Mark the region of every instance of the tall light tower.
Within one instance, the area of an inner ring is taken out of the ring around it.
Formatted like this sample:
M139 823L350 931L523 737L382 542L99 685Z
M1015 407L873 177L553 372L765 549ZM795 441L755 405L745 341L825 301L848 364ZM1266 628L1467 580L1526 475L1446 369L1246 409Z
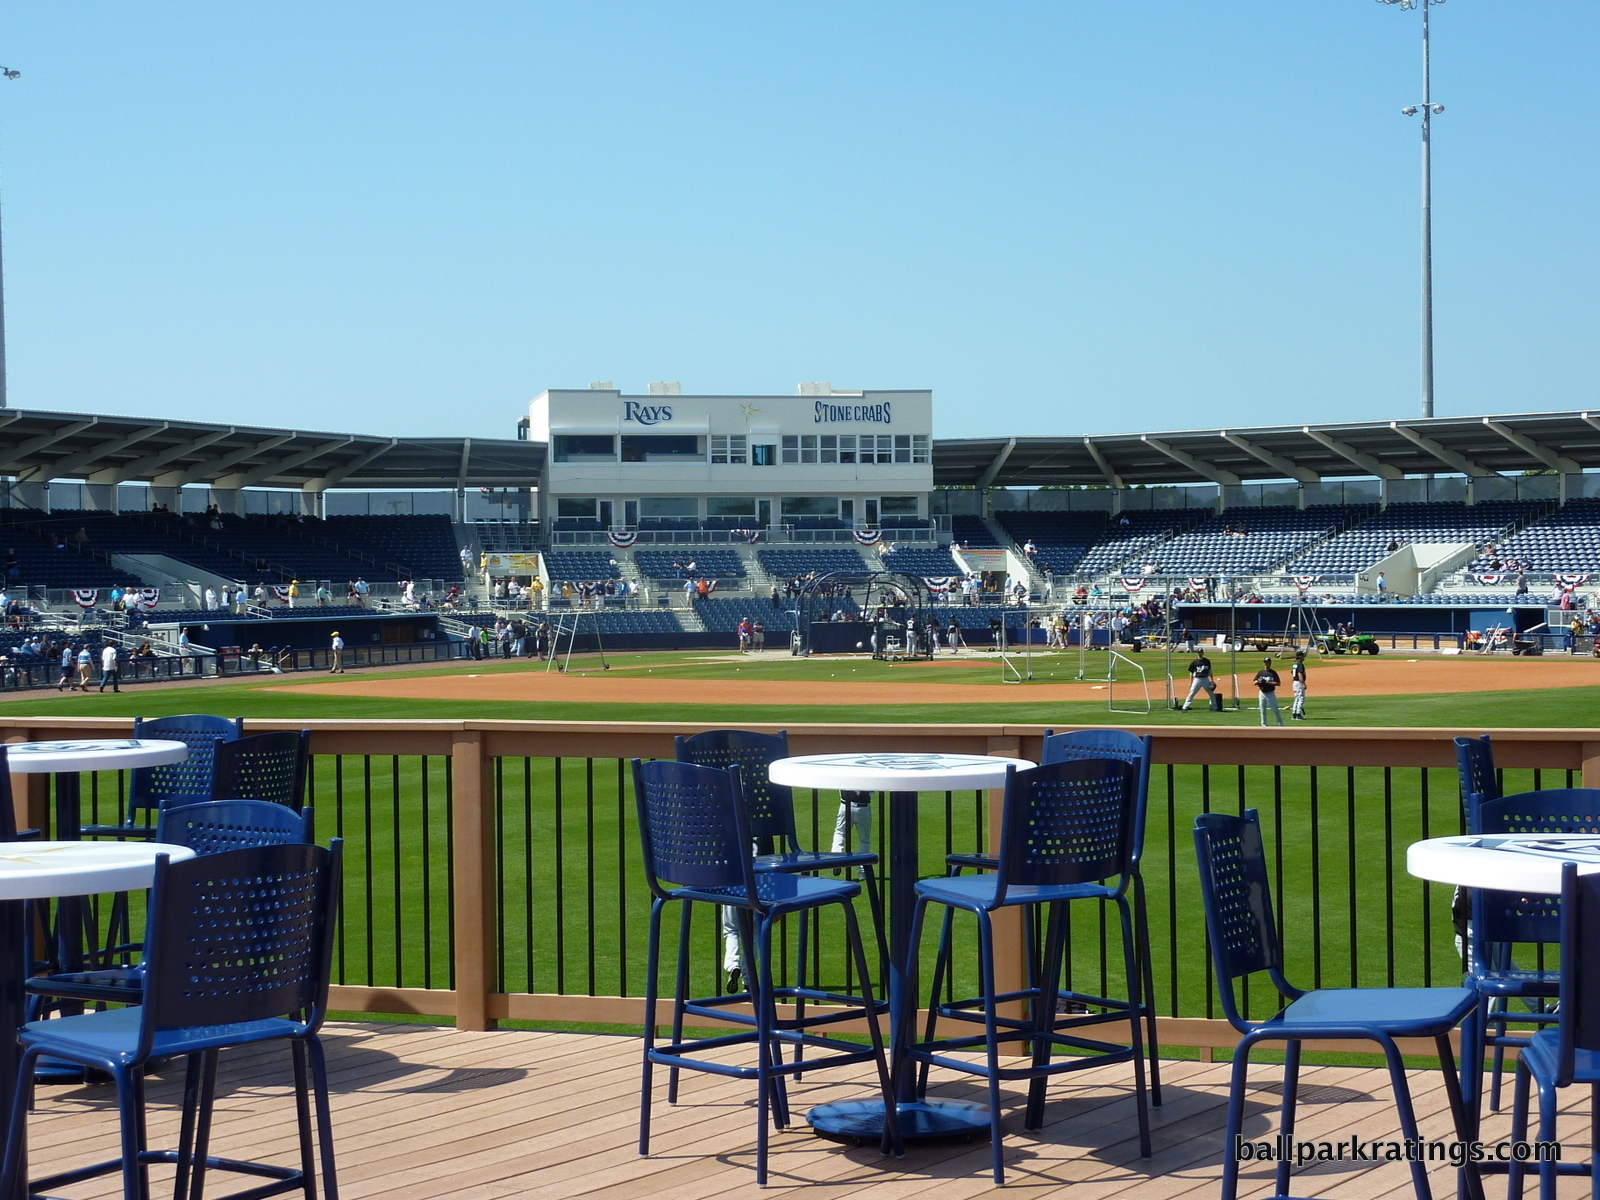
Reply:
M0 408L6 408L7 402L6 359L4 309L4 284L3 251L0 251ZM13 80L20 77L20 71L0 66L0 76L7 80Z
M1410 116L1421 114L1421 158L1422 178L1421 203L1421 416L1430 419L1434 414L1431 223L1431 117L1444 112L1444 106L1431 101L1429 22L1429 9L1445 0L1377 0L1385 4L1398 4L1404 11L1420 7L1422 15L1422 103L1403 108L1403 114Z

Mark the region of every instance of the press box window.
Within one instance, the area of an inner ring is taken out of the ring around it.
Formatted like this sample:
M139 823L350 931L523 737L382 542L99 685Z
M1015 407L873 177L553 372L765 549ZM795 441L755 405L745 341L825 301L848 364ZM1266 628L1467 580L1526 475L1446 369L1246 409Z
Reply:
M895 439L893 435L859 435L860 462L864 464L873 463L888 464L893 461Z
M929 450L929 435L923 434L914 434L912 438L912 462L919 464L926 464L930 461Z
M778 464L778 446L774 444L766 444L758 443L751 447L752 465L759 466L772 466Z
M593 498L560 498L557 502L557 516L561 518L595 519L597 515L597 500Z
M838 462L842 464L854 464L857 460L857 435L838 435Z
M906 516L915 517L918 513L918 500L916 496L882 496L880 500L880 513L885 516Z
M621 462L646 462L704 460L704 449L702 439L693 435L622 435L621 440Z
M799 437L795 435L784 435L782 439L782 461L786 464L799 463Z
M558 435L554 437L553 457L556 462L579 461L602 459L614 460L616 455L615 437L610 435Z
M744 464L747 460L747 437L743 435L713 435L710 440L711 444L711 463L716 464Z

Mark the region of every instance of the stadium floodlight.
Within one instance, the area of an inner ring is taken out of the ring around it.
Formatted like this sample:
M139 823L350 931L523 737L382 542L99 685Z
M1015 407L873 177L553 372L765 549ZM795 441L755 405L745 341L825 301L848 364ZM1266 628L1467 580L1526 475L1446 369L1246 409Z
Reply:
M3 252L0 252L0 409L7 406L5 335L3 279ZM0 75L9 81L20 78L21 71L0 66Z
M1444 105L1431 102L1429 14L1431 8L1445 0L1377 0L1385 5L1397 5L1403 10L1422 9L1422 103L1402 108L1403 116L1421 115L1422 171L1421 224L1422 251L1421 256L1421 416L1430 419L1434 414L1434 393L1431 225L1431 117L1444 112Z

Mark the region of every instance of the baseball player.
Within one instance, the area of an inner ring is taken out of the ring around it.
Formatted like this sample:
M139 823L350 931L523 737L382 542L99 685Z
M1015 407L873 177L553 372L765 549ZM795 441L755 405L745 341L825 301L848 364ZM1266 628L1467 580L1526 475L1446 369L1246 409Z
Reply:
M1279 703L1275 694L1277 689L1281 684L1281 676L1273 669L1271 657L1263 659L1263 668L1255 674L1254 681L1260 694L1259 706L1262 726L1268 726L1267 715L1269 711L1274 714L1280 727L1285 724Z
M1182 711L1189 711L1192 700L1203 688L1213 699L1217 694L1211 661L1202 650L1197 650L1197 656L1187 667L1192 680L1189 692L1182 706Z
M1295 720L1305 720L1304 707L1307 687L1306 654L1304 650L1296 651L1294 663L1291 672L1291 683L1293 695L1292 716Z

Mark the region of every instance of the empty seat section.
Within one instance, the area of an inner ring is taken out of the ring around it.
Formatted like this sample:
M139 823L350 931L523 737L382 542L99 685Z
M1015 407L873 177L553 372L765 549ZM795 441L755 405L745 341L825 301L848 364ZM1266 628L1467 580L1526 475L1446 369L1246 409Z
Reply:
M371 553L381 561L388 560L405 567L408 576L459 581L463 576L458 543L451 518L441 514L418 515L331 516L321 524L328 537L336 543Z
M546 572L550 580L560 582L584 582L620 578L620 571L609 552L603 551L547 550L543 553Z
M776 580L788 580L813 574L821 575L833 571L864 571L868 569L862 557L852 546L831 546L814 548L766 547L757 550L757 557L764 570Z
M1105 512L1040 512L1004 511L996 514L997 520L1019 546L1024 548L1031 539L1035 546L1034 560L1036 564L1048 565L1053 574L1075 574L1088 549L1105 533L1109 514Z
M921 547L899 547L882 555L882 560L887 570L915 576L940 578L963 574L963 568L955 561L950 550Z
M1558 574L1579 574L1600 575L1600 499L1584 498L1570 501L1555 512L1532 523L1501 541L1474 561L1467 570L1475 574L1524 571L1531 576L1546 578Z
M1108 516L1103 532L1093 541L1077 564L1074 573L1080 576L1091 576L1117 569L1144 554L1152 547L1199 523L1209 515L1208 510L1200 509L1130 510Z
M958 544L972 548L998 548L999 544L984 522L979 516L959 515L951 517L952 538Z
M681 582L688 577L724 580L736 580L746 577L745 566L737 551L725 548L696 547L670 550L634 549L634 562L641 576L660 581Z
M1506 501L1468 505L1444 502L1394 504L1287 563L1283 569L1289 575L1320 575L1330 578L1349 578L1387 556L1390 544L1471 542L1481 545L1499 540L1516 524L1534 517L1542 506L1542 502Z
M1341 506L1314 506L1303 509L1287 506L1262 506L1230 508L1151 550L1150 557L1162 573L1196 575L1257 573L1271 568L1329 536L1349 521L1350 512Z

